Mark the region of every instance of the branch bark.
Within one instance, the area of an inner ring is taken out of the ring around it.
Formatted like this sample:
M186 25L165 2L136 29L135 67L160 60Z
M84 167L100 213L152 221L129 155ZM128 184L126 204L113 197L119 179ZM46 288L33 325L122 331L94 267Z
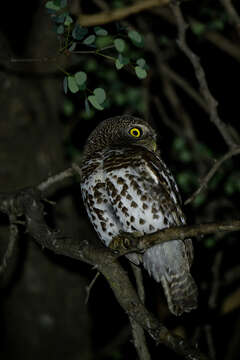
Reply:
M233 138L226 125L220 118L218 114L217 108L218 104L216 100L212 95L208 87L204 70L203 69L199 57L191 50L187 44L186 39L186 31L188 27L184 19L178 1L171 1L170 6L176 19L176 21L178 28L178 38L177 42L179 47L186 56L190 61L195 71L195 74L200 86L200 91L207 104L210 117L210 119L215 125L219 131L223 138L225 142L229 147L231 149L238 145Z
M138 1L129 6L128 6L114 10L104 11L96 14L90 15L80 15L78 18L78 23L82 26L90 27L91 26L101 25L112 22L121 20L127 17L132 15L154 7L161 7L168 4L171 0L145 0L143 1Z

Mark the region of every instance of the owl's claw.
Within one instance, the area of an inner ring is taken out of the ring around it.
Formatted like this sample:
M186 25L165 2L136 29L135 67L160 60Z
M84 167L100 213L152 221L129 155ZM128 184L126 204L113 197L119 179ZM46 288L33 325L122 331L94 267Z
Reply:
M113 250L117 251L121 251L131 249L133 240L143 235L139 232L135 232L131 233L123 232L121 231L117 236L113 237L112 241L110 242L109 247Z
M113 238L109 245L109 247L113 250L117 251L126 250L130 247L130 242L129 238L124 235L130 235L127 233L121 232L120 234L114 237Z

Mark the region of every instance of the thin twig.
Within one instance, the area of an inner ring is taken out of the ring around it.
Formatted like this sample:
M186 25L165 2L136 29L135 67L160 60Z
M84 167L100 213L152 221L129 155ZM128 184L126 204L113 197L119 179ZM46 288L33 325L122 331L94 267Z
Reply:
M228 15L230 23L235 26L239 37L240 37L240 17L237 12L232 3L231 0L220 0L220 1L225 9Z
M170 79L174 82L192 98L204 111L208 112L207 107L205 102L196 90L182 77L177 73L172 70L167 64L162 64L162 70L167 74Z
M220 266L222 262L223 255L222 251L218 251L215 257L214 262L212 268L213 279L212 282L211 291L208 302L208 305L211 310L217 307L217 298L218 296L221 283L220 280Z
M6 252L5 253L3 257L2 262L0 266L0 277L2 281L2 279L9 269L10 267L9 265L10 261L15 261L14 257L14 253L15 251L18 238L18 228L16 224L14 224L14 222L16 219L17 218L13 215L10 215L10 230L9 241ZM3 282L5 282L4 280L3 278Z
M209 356L211 360L215 360L216 358L216 352L213 340L212 329L212 327L208 324L204 326L205 333L207 345L208 345L209 352Z
M73 177L73 172L74 174L73 168L69 168L55 175L51 176L47 179L41 183L37 186L38 190L43 191L41 192L45 191L54 184L61 182L65 179Z
M169 117L165 109L163 104L160 99L156 96L154 96L153 99L154 102L157 110L163 123L168 127L176 134L180 137L182 137L183 136L182 131L182 129L174 122Z
M199 84L201 93L207 104L210 117L210 120L215 124L226 143L231 149L237 146L233 138L229 132L226 125L219 117L217 110L217 102L210 92L206 79L205 73L201 65L199 57L190 49L186 42L186 31L188 27L184 19L178 2L173 0L171 1L170 6L176 19L177 24L178 28L178 38L177 42L180 48L190 61L194 68L196 77L197 77Z
M86 285L86 291L85 306L88 302L91 290L96 281L100 274L100 273L98 270L93 279L87 287Z
M143 281L142 271L140 267L132 263L131 262L131 266L135 277L137 287L137 291L140 299L143 303L144 305L145 301L145 291Z
M236 281L238 281L240 278L240 265L237 265L235 266L229 270L225 272L223 280L223 284L226 285L230 285Z
M139 358L141 360L150 360L151 358L150 354L148 350L145 336L143 328L133 319L130 316L129 318L132 330L134 344ZM137 288L137 290L139 297L143 304L144 304L145 300L145 294L142 275L142 271L141 268L134 264L131 264L132 269L135 277Z
M201 184L199 188L185 201L184 205L186 205L193 201L196 197L203 189L207 187L207 185L216 172L223 163L230 158L236 155L239 155L240 153L240 147L238 147L231 150L227 153L221 158L217 161L207 174L201 181Z

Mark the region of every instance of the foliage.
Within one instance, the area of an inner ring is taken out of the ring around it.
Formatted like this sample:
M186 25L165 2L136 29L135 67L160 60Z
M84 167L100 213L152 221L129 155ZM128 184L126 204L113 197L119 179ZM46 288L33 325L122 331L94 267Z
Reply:
M127 28L117 26L117 34L112 34L105 28L98 26L89 29L81 26L74 20L68 10L67 1L54 0L46 2L45 6L50 14L55 24L55 30L60 42L59 53L68 53L81 55L82 52L91 54L96 56L100 56L115 63L115 67L118 71L127 66L134 71L138 79L142 80L146 78L148 68L145 59L141 58L137 58L135 52L131 49L132 45L140 49L142 48L144 44L142 35L137 30L128 30ZM88 86L87 81L88 77L86 71L78 71L75 73L69 73L64 71L66 75L63 80L63 88L66 95L68 91L74 94L82 92L85 98L85 110L90 116L89 109L89 103L97 110L103 110L106 106L107 95L104 89L98 87L92 90Z

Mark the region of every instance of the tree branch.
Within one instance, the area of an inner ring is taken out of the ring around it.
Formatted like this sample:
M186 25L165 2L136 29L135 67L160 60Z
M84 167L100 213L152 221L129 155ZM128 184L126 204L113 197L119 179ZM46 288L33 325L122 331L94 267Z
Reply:
M237 12L232 3L231 0L220 0L220 1L225 9L228 15L230 23L235 26L239 37L240 37L240 17Z
M192 238L215 233L224 232L231 232L240 231L240 220L231 220L233 221L214 223L210 223L195 225L185 225L176 227L166 228L158 231L151 234L145 234L144 236L136 237L129 233L123 233L115 238L114 237L110 246L113 250L117 250L119 255L118 256L124 255L130 252L145 252L148 248L162 243L168 241L179 239L183 240L187 238ZM113 241L116 239L118 241Z
M128 316L135 320L153 338L157 344L162 343L180 355L188 359L202 360L206 357L192 347L183 339L170 333L144 306L131 283L127 274L120 265L116 258L116 254L114 254L108 249L102 246L93 245L86 241L75 241L62 235L59 231L54 231L49 228L44 219L43 210L43 206L41 202L41 192L37 189L27 189L14 195L4 196L0 197L0 211L4 208L6 213L10 215L13 211L17 214L25 215L26 223L26 230L34 239L38 244L51 250L58 254L70 257L87 263L95 266L105 277L113 291L118 301Z
M214 164L214 165L206 175L201 181L201 184L199 188L185 201L184 205L186 205L193 201L200 192L206 187L208 183L212 178L221 165L227 160L232 157L240 154L240 147L235 147L237 148L234 148L227 153Z
M11 194L0 195L0 210L10 216L24 216L26 221L26 230L34 239L38 244L51 250L58 254L73 258L95 266L104 276L108 282L121 306L131 319L135 321L154 339L157 344L161 343L164 344L178 354L183 356L187 359L205 359L205 356L201 354L189 345L186 341L179 337L172 335L144 306L137 294L126 273L117 261L117 257L125 252L115 254L103 246L93 245L87 241L82 241L71 239L56 231L49 228L44 219L44 208L41 200L52 185L61 181L73 174L72 168L51 177L34 188L27 189ZM188 238L201 235L224 231L236 231L240 230L240 220L223 223L205 224L164 229L153 234L146 235L140 238L136 238L129 234L122 234L123 242L126 246L126 237L128 240L128 252L137 251L143 251L150 247L165 241ZM78 166L76 164L73 169L80 175ZM43 189L42 193L39 189Z
M177 24L178 28L178 38L177 42L180 48L190 61L193 66L197 78L200 86L200 91L208 106L209 116L210 114L210 119L215 125L218 129L223 138L226 143L231 149L237 146L237 145L226 125L219 117L217 110L217 102L210 92L206 79L205 73L201 65L199 57L190 49L186 42L186 31L188 26L184 20L178 1L171 0L170 6L176 19Z
M161 7L169 3L171 0L141 0L143 1L138 1L129 6L128 6L114 10L104 11L96 14L90 15L80 15L78 18L78 23L82 26L88 27L93 26L100 25L116 21L119 21L127 17L132 15L157 6Z
M143 328L132 318L131 317L129 318L131 325L134 343L138 356L140 360L151 360L151 357L148 349L144 332ZM144 305L145 302L145 295L144 286L143 282L142 271L140 267L132 263L131 262L131 266L135 277L137 289L137 291L139 298Z

